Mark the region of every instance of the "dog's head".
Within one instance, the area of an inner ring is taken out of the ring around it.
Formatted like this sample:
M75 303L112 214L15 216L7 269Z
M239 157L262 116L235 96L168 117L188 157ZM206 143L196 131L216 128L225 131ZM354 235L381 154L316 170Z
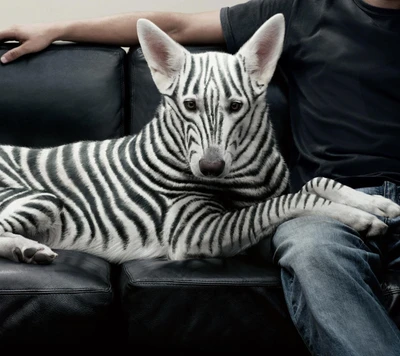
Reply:
M274 72L282 50L284 35L284 17L280 13L267 20L235 55L218 52L210 52L198 54L192 54L173 40L153 23L141 18L137 24L139 40L156 86L164 98L164 103L180 123L182 137L186 151L185 155L192 172L197 177L223 178L229 174L233 164L243 164L251 155L243 154L243 147L248 147L258 127L257 120L266 120L266 110L265 95L268 84Z

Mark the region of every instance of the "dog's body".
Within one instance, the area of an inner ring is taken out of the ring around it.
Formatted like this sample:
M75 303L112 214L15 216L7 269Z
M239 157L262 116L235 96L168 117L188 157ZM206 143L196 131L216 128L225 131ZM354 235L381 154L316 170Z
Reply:
M50 263L57 255L50 249L74 249L89 252L118 263L137 258L167 257L174 259L232 256L255 244L285 220L308 214L323 214L339 220L372 237L385 233L386 225L370 213L392 217L400 215L400 207L383 197L371 197L325 178L318 178L308 183L300 193L281 196L287 187L288 169L277 148L265 101L265 93L281 52L284 34L283 16L276 15L264 24L235 56L222 53L190 54L148 21L140 20L138 24L139 37L154 80L163 97L154 119L136 136L100 142L81 142L42 150L7 146L0 146L0 256L29 263Z

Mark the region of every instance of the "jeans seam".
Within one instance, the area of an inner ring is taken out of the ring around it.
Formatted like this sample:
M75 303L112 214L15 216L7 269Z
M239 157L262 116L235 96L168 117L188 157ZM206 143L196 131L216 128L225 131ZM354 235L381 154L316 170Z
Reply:
M367 270L369 265L370 257L368 252L366 249L366 260L364 264L364 275L367 275ZM400 337L398 335L398 330L396 330L390 322L387 322L388 325L392 330L396 336L399 341L400 341ZM376 297L379 304L385 312L387 312L384 307L384 306L377 296L374 297ZM360 240L359 246L356 248L360 248L359 249L365 244L368 249L368 247L364 242L363 240ZM373 270L373 272L375 276L375 272Z
M290 291L290 297L293 313L293 318L297 323L297 319L298 305L295 300L294 295L293 287L295 276L292 274L290 274L290 287L289 285Z
M289 313L291 314L291 318L294 325L295 326L298 333L309 350L311 353L313 349L313 346L311 342L310 343L310 338L303 325L303 330L298 330L298 326L297 325L299 324L297 316L299 309L299 307L297 303L295 303L295 298L293 298L294 292L293 287L295 278L296 278L294 274L290 273L287 269L282 269L286 275L290 278L288 287L290 291L290 295L286 297L288 298L287 302L290 302L291 307L291 311L289 307Z

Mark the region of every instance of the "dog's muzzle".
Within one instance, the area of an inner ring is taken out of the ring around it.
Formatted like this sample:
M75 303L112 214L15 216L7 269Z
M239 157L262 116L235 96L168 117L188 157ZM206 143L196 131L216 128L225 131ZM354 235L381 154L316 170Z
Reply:
M224 171L225 167L225 163L220 152L219 148L215 147L211 147L206 150L205 154L202 159L199 160L199 166L201 173L205 176L210 176L217 177L221 175Z

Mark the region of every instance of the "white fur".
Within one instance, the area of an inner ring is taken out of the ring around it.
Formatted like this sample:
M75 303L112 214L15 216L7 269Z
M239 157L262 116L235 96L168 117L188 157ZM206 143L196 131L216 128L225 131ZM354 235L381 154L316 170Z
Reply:
M165 92L173 82L176 75L180 70L183 62L186 50L160 29L154 24L148 20L144 19L139 19L137 23L137 32L143 53L151 70L153 79L157 87L161 93L165 93Z
M246 58L247 71L251 74L258 84L267 85L273 76L278 60L282 52L285 32L285 25L284 16L281 14L276 14L264 23L256 32L241 48L237 54Z

